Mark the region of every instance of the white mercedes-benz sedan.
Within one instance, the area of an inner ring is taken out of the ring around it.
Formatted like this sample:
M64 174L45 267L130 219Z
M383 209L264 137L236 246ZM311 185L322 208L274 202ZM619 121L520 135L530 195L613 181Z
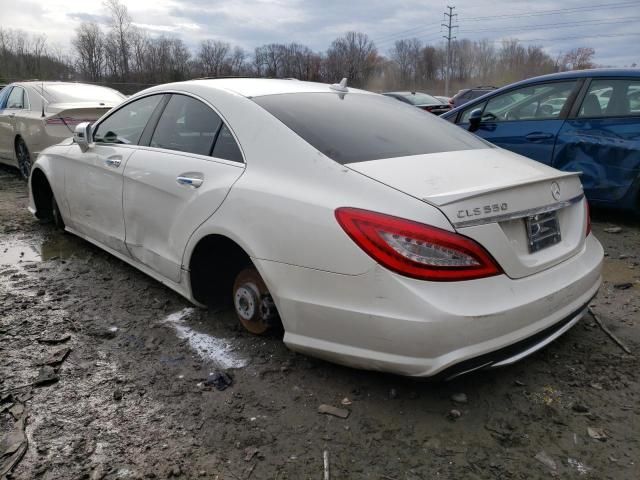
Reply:
M30 180L30 209L39 219L52 221L150 275L200 306L226 300L233 304L241 324L258 335L281 322L285 343L292 349L346 365L413 376L453 376L476 369L510 364L541 348L571 328L580 319L601 284L602 247L590 231L589 215L578 173L562 172L496 147L451 124L391 98L344 86L271 79L219 79L191 81L157 86L133 96L91 125L78 125L74 138L44 150L35 162Z

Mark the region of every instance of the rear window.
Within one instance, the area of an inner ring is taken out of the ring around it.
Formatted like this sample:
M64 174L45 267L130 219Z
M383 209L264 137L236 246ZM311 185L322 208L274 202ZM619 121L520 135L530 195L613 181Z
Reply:
M254 101L273 115L315 148L338 163L344 164L388 158L473 149L490 148L490 144L460 128L414 107L385 96L353 93L344 94L322 93L296 93L254 97Z
M417 92L413 94L410 93L402 95L412 104L415 105L426 105L424 104L432 105L441 103L440 101L430 95L422 93Z
M120 103L126 97L118 91L108 88L94 85L80 84L50 84L44 83L44 90L45 96L53 102L58 103L83 102L101 102Z

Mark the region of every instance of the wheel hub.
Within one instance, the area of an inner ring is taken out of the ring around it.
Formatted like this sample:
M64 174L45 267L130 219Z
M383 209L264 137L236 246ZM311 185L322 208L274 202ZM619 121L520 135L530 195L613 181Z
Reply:
M260 303L259 294L255 285L251 283L245 283L236 290L234 297L235 308L239 316L246 321L251 321L255 316Z

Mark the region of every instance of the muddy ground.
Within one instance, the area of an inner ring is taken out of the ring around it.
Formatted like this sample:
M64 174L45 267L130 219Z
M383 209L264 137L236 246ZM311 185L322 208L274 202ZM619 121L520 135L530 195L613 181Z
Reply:
M27 190L12 170L0 169L0 476L17 479L205 478L210 479L323 479L323 452L328 452L331 479L424 479L547 478L640 479L640 225L608 212L594 212L594 231L606 248L605 281L591 308L631 352L629 356L602 331L590 315L551 346L512 367L470 375L449 383L431 383L345 368L289 352L278 338L256 338L242 331L230 311L211 312L197 309L160 284L82 240L37 223L26 210ZM347 419L317 413L321 403L349 410ZM233 384L221 392L210 374L223 371L232 376ZM622 227L618 234L603 231L612 226Z

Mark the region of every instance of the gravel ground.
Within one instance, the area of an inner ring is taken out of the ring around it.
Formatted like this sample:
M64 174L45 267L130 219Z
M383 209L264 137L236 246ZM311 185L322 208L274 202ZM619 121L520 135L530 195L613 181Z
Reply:
M344 368L288 351L277 337L258 338L241 331L231 311L200 311L160 284L82 240L37 223L27 211L27 189L11 170L0 171L0 478L29 479L201 478L216 479L323 479L323 454L327 452L331 479L529 479L533 478L640 479L640 368L640 225L608 212L594 212L594 231L606 248L605 281L591 307L603 323L630 349L629 355L602 331L591 315L547 348L511 367L473 374L448 383L427 382ZM348 411L348 419L317 413L322 403Z

